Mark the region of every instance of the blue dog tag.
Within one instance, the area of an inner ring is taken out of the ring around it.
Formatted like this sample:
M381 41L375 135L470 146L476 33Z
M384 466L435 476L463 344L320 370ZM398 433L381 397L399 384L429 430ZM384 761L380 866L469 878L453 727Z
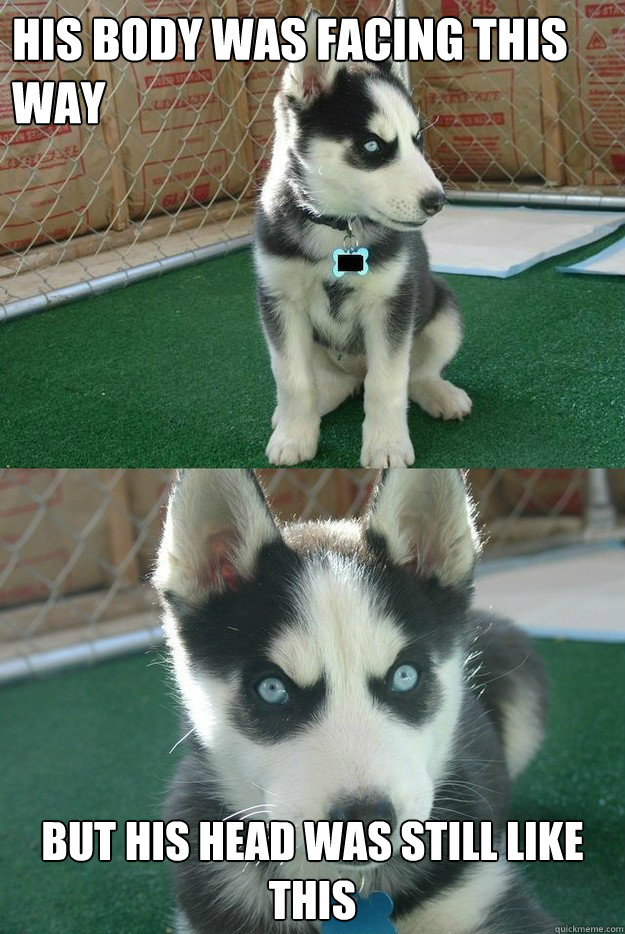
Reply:
M365 898L357 894L354 897L357 909L355 917L348 921L339 921L334 918L322 923L321 934L397 934L396 928L390 918L393 908L393 902L388 894L381 892L373 892L369 897Z
M361 276L365 275L369 272L368 261L367 263L369 252L367 248L361 247L359 248L336 249L333 253L333 273L335 277L340 278L348 272L354 272Z

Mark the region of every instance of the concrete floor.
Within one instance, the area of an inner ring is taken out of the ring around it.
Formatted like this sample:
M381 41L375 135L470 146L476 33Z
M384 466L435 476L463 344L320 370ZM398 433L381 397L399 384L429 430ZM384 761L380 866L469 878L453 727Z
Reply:
M597 545L560 549L534 556L483 562L478 569L475 606L487 608L511 618L536 635L561 635L570 638L613 641L625 641L625 547L618 545Z

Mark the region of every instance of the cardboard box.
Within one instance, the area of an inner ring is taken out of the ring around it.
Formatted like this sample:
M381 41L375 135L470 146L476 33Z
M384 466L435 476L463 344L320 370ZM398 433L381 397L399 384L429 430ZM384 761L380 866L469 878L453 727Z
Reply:
M221 7L206 0L193 0L189 3L182 0L107 0L107 11L121 19L130 16L167 16L204 17L204 24L198 42L198 56L194 62L184 62L181 49L175 61L162 63L142 62L128 63L121 60L111 65L131 218L135 219L162 213L174 213L184 207L194 207L242 194L249 181L250 170L243 152L247 104L234 64L214 62L208 22L211 15L221 15Z
M523 515L535 515L548 516L553 514L557 515L582 516L584 509L584 499L585 487L584 480L578 481L576 471L572 469L542 469L537 477L536 469L512 469L504 472L501 482L504 495L508 504L508 512L513 514L515 510L521 509Z
M297 521L303 517L308 520L344 517L351 511L364 483L370 488L375 478L375 471L358 469L350 470L328 470L299 468L295 471L284 472L270 468L258 470L257 474L263 484L269 491L269 500L273 511L282 522Z
M458 181L520 179L541 176L544 172L543 136L540 69L537 62L500 63L494 51L491 63L477 61L477 33L471 26L472 17L484 14L484 4L468 0L407 0L407 16L459 17L464 25L464 62L411 62L411 74L415 96L427 124L435 124L428 128L425 137L429 158L445 177ZM525 16L528 8L517 0L501 0L488 3L488 16Z
M165 516L165 508L170 483L175 471L153 469L128 469L126 473L128 492L129 509L136 520L135 534L141 543L138 554L141 579L147 580L153 570Z
M274 122L273 102L280 83L282 73L285 66L285 62L257 62L251 61L244 64L243 72L246 91L249 122L246 128L251 140L251 159L250 170L257 182L263 179L270 164ZM240 17L259 16L274 18L278 23L287 15L296 15L275 0L237 0L235 14ZM255 190L250 190L249 195L253 194Z
M102 587L110 582L104 563L108 553L108 533L105 514L92 528L93 515L102 504L102 496L91 481L91 472L46 470L6 470L0 480L0 607L45 600L55 583L61 596ZM18 558L15 564L10 550L3 543L18 548Z
M588 186L625 185L625 2L582 2L578 0L565 0L553 6L553 13L564 17L568 25L567 38L570 49L567 58L553 67L559 93L560 111L564 141L564 158L567 184Z
M62 4L52 0L14 0L3 7L0 13L0 190L0 253L24 250L35 244L64 240L71 236L105 228L111 220L111 158L100 126L16 126L14 122L10 82L14 80L89 80L90 64L86 49L81 59L76 63L50 62L14 63L10 56L13 17L19 16L43 16L82 15L86 4L80 0L63 0Z

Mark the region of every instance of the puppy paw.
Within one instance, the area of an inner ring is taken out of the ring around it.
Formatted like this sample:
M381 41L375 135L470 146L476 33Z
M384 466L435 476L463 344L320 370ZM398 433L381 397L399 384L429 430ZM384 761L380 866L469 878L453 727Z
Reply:
M363 442L360 461L363 467L378 468L410 466L414 463L415 457L413 447L407 431L400 434L389 436L380 432L373 432L369 433L365 430L363 434Z
M318 429L312 431L308 428L304 429L298 428L293 429L277 423L266 449L266 455L270 463L279 466L292 466L313 459L316 453L318 444Z
M472 401L465 391L446 380L438 378L432 379L413 380L410 384L410 399L416 402L429 414L433 417L445 420L461 419L470 414L472 407Z

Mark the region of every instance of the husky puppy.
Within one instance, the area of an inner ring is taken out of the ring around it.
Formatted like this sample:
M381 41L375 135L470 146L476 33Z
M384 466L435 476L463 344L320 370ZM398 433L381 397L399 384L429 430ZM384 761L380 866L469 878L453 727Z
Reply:
M251 471L193 470L182 475L171 496L155 579L164 605L167 638L189 728L189 754L180 767L168 804L166 818L186 821L190 829L191 857L174 865L179 932L199 934L314 934L319 923L274 920L268 879L350 879L366 894L381 890L392 897L398 934L553 934L553 924L527 894L516 864L507 862L502 846L509 786L533 756L543 737L547 701L542 667L525 635L508 622L471 611L472 571L478 547L471 508L459 471L398 469L381 476L365 519L278 525ZM198 861L197 822L230 819L290 820L299 833L303 820L388 820L396 844L398 827L407 819L491 821L498 862L405 861L396 846L388 862L349 863L309 862L301 849L285 864Z
M427 253L419 228L444 206L445 193L423 156L423 128L409 93L394 70L366 63L317 62L315 14L307 22L308 58L287 66L275 104L276 131L272 160L258 206L255 249L259 310L278 392L267 456L273 464L292 465L315 457L321 418L364 385L364 418L361 463L371 467L412 465L415 456L407 425L408 397L434 417L460 420L472 410L469 396L440 375L461 344L462 324L456 300L445 284L430 273ZM333 251L356 242L369 250L367 274L334 275Z

